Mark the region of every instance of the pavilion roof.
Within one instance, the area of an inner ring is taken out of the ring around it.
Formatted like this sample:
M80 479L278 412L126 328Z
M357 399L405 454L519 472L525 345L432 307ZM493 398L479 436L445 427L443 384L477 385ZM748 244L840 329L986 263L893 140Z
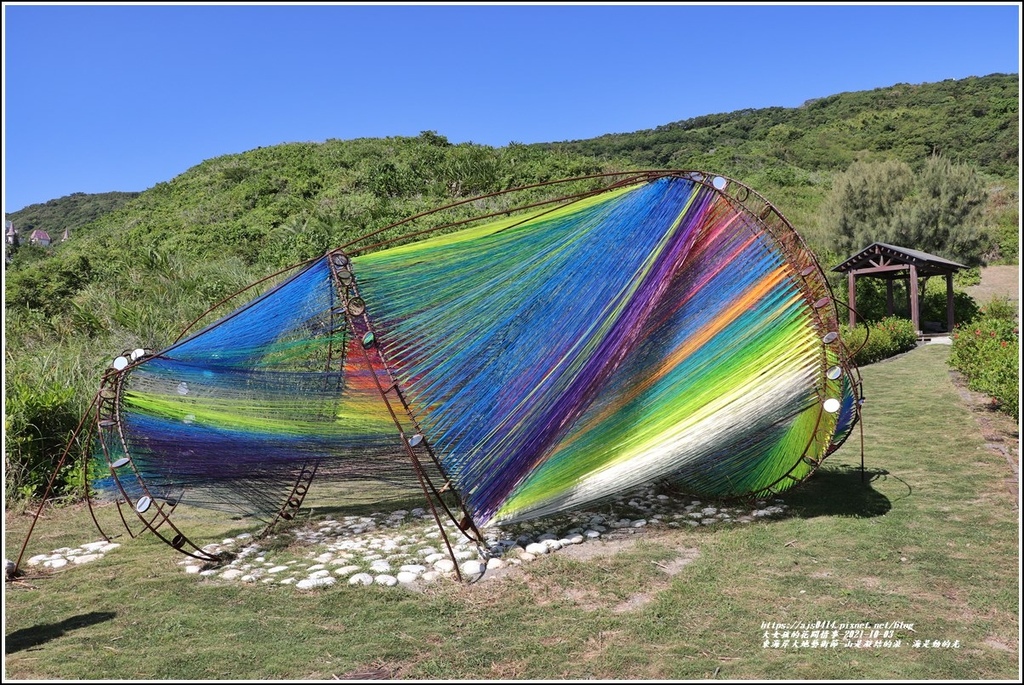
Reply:
M875 242L860 251L832 269L834 272L846 273L864 270L878 271L880 275L887 272L895 276L895 269L901 265L915 266L919 276L925 276L954 273L967 267L962 264L925 252L904 247Z

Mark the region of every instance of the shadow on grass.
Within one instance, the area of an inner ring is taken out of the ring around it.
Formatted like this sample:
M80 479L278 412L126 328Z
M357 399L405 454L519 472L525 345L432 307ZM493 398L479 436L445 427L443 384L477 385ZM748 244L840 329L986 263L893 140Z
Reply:
M886 496L874 489L873 482L892 475L884 469L866 469L862 472L860 467L821 467L803 484L786 495L786 502L793 515L803 518L811 518L821 516L847 516L861 518L869 518L883 515L891 509L891 502Z
M91 612L86 614L70 617L58 623L40 625L14 631L5 637L5 654L11 654L29 648L38 646L62 636L69 631L90 626L112 619L117 615L113 612Z

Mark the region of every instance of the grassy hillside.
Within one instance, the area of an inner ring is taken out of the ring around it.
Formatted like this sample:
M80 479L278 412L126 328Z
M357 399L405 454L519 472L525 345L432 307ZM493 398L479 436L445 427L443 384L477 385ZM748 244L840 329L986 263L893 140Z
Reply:
M826 228L820 225L816 214L833 172L844 170L852 161L898 159L919 168L927 156L937 153L961 163L972 165L988 177L997 195L1016 185L1019 172L1019 76L995 74L989 76L914 85L903 84L866 91L842 93L806 102L798 108L768 108L702 116L634 133L610 134L591 139L541 145L542 149L559 150L651 168L696 168L713 170L739 179L760 190L775 203L813 245ZM1017 217L1005 218L991 217L992 225L1017 224Z

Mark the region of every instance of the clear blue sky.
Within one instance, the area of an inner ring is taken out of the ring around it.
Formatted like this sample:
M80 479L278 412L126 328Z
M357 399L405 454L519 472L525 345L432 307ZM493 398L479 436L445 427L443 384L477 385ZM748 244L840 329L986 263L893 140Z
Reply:
M432 129L455 143L470 142L494 146L581 139L646 129L700 115L771 106L797 107L807 100L842 92L1019 71L1021 18L1016 3L906 4L545 4L155 4L116 5L4 3L4 212L78 192L143 191L210 158L288 142L414 135Z

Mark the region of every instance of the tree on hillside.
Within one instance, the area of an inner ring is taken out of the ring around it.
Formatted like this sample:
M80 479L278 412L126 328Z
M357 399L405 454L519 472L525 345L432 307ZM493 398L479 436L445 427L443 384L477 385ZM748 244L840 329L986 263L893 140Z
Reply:
M927 159L922 169L916 173L906 163L896 160L877 162L856 162L835 178L832 189L822 205L823 224L829 236L829 248L841 255L849 255L874 242L882 242L932 253L970 265L980 264L985 247L985 234L980 225L986 194L982 180L973 169L936 155Z
M953 164L947 157L933 156L927 159L921 172L917 175L916 191L901 208L902 214L895 220L893 235L914 245L933 246L929 251L973 265L980 263L985 246L985 236L981 226L982 214L987 197L983 182L974 170L965 165Z

